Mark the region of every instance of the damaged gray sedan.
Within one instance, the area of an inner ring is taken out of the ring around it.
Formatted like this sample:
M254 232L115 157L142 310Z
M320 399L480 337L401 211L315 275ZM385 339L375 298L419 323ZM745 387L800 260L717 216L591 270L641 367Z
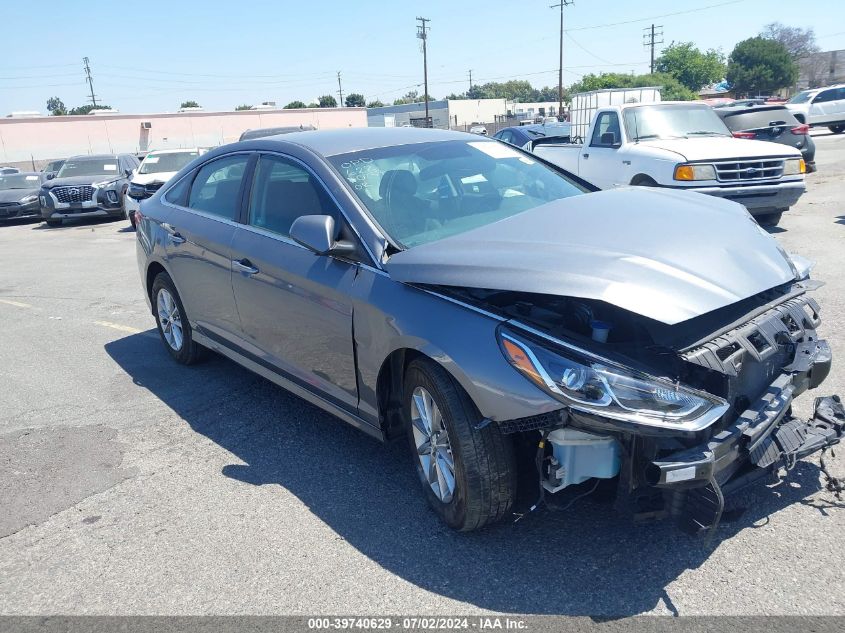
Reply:
M694 193L634 188L602 192L554 166L500 142L459 133L422 129L354 129L290 134L223 146L195 160L140 206L137 248L141 279L165 348L177 362L191 365L212 349L380 439L407 438L423 490L431 506L453 529L472 530L511 515L519 477L534 477L543 496L573 487L592 489L603 480L616 487L617 509L632 516L673 517L692 530L716 526L728 494L754 480L837 442L845 429L845 415L837 397L817 398L814 418L806 421L792 417L792 399L822 382L830 371L831 349L816 333L820 320L807 261L788 255L738 204Z

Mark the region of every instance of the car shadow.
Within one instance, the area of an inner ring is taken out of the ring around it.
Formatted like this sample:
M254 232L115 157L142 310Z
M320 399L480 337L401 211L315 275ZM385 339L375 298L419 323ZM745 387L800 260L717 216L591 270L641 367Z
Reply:
M764 230L765 230L770 234L777 234L781 233L786 232L786 229L779 226L763 226Z
M472 533L456 533L445 527L426 506L404 441L384 445L224 358L214 356L204 364L187 368L172 362L153 330L107 343L104 350L137 384L165 403L196 431L232 453L232 462L219 474L254 486L279 486L297 496L317 517L357 550L393 574L426 590L485 609L501 612L584 615L612 618L648 612L663 603L669 612L679 614L665 588L686 571L700 566L720 544L741 531L764 525L772 514L794 502L817 503L809 496L820 490L818 467L799 461L786 484L753 486L737 496L711 542L682 533L670 522L636 524L615 514L610 504L584 499L565 512L543 510ZM833 511L829 505L819 509L820 515Z
M32 227L32 230L42 230L55 231L88 227L118 222L125 218L97 217L92 218L73 218L64 220L60 225L54 226L50 226L43 221Z
M835 223L841 224L845 225L845 215L841 215L843 216L839 216L835 219Z

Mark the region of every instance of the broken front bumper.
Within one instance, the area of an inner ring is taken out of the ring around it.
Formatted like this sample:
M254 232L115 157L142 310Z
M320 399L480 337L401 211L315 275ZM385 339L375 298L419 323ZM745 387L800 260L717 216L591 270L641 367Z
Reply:
M816 398L813 416L807 421L792 416L792 400L800 393L821 383L830 371L831 350L825 341L813 341L800 347L791 366L773 381L762 397L739 416L736 422L701 445L666 456L652 462L646 469L645 478L651 486L661 489L676 500L670 504L684 527L697 530L713 527L718 521L724 506L724 497L782 467L789 471L796 461L838 443L845 432L845 409L837 396Z

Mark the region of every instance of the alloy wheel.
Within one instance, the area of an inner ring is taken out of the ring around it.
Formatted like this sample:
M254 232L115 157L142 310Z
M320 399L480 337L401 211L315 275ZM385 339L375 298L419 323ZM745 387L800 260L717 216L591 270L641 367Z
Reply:
M425 388L419 386L414 389L411 400L411 418L413 437L423 474L438 499L447 504L453 497L456 485L454 459L447 431L439 408L431 395Z
M173 350L177 352L181 350L184 338L180 312L175 300L169 291L165 288L161 288L158 293L156 303L157 312L161 329L166 342Z

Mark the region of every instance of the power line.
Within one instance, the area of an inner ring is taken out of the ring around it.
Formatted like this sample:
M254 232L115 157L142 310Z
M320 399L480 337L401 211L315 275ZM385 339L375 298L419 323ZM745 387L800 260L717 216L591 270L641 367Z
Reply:
M576 31L589 30L636 23L642 22L654 19L669 17L697 12L714 8L745 2L747 0L729 0L729 1L681 11L647 17L643 17L635 19L617 22L594 25L567 29L567 31Z
M650 27L645 27L643 37L644 47L650 48L650 71L652 75L654 73L655 45L663 43L663 25L655 26L655 24L651 24ZM658 31L655 29L661 29ZM659 40L655 39L659 37Z
M87 56L83 58L85 73L86 71L86 78L89 85L92 104L95 108L97 104L93 86L93 81L90 70L89 62L89 58Z
M564 27L564 8L574 3L574 0L561 0L557 5L550 5L550 8L560 8L560 45L559 52L560 56L559 61L559 81L558 90L559 104L558 115L562 115L563 111L563 49Z
M429 108L428 103L429 97L428 88L427 65L427 39L428 29L427 24L431 20L417 16L416 20L420 23L417 27L417 37L422 40L423 55L424 61L424 92L425 112L426 126L429 126Z

